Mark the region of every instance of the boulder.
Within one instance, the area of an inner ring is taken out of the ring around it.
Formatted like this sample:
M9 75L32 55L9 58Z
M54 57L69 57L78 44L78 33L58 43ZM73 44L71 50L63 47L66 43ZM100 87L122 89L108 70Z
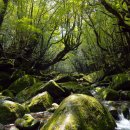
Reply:
M77 82L72 81L70 82L59 83L60 86L62 86L60 87L64 89L67 94L68 92L68 95L71 93L86 94L92 96L92 95L87 88L88 87L85 87L81 85Z
M28 87L24 89L17 94L15 98L17 102L23 103L24 102L28 100L34 96L38 94L38 92L42 86L43 86L45 85L41 82L38 82L34 84L30 87Z
M43 111L52 106L50 105L53 103L53 99L52 98L48 92L42 92L44 93L40 93L32 98L28 101L23 104L28 107L31 112L36 112Z
M112 83L111 81L110 88L111 88L115 90L130 90L130 75L128 74L121 73L121 74L114 75L112 78Z
M55 81L51 80L50 81L45 84L44 84L41 82L39 82L35 84L31 87L30 88L26 88L22 91L16 95L16 99L18 102L22 102L26 101L32 97L40 93L47 91L53 98L54 99L59 100L60 97L63 97L69 94L65 92L64 89L59 86Z
M103 90L101 94L103 98L103 99L108 100L117 101L115 100L120 100L119 94L120 93L112 89L106 88L108 89L104 89L104 92Z
M72 76L63 74L59 74L54 80L55 82L60 83L72 81L76 81L76 78Z
M104 71L102 70L98 70L100 71L96 71L87 75L83 76L84 81L91 83L95 83L94 82L102 80L102 79L104 76Z
M11 90L15 91L16 94L24 89L28 87L30 87L37 82L38 82L38 79L35 78L29 75L24 75L23 77L19 78L10 85L8 89Z
M115 120L119 120L119 115L118 117L119 114L117 108L113 107L112 106L111 110L109 110L111 114Z
M81 94L75 94L68 97L62 102L58 108L54 113L54 114L45 125L42 126L40 130L114 130L116 126L115 122L113 118L106 108L97 100L93 97Z
M17 118L23 116L26 111L24 107L21 105L15 102L6 100L0 100L0 123L5 124L14 122L16 119Z
M39 121L35 119L29 114L25 114L22 118L18 118L15 122L15 126L20 130L37 130L40 124L40 121Z

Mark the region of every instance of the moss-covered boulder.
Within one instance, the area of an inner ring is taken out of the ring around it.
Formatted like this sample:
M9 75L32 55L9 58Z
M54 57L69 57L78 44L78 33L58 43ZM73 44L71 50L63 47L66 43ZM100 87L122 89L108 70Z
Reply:
M76 81L76 78L70 75L63 74L59 74L54 80L55 82L60 83L72 81Z
M95 83L93 82L100 81L104 76L104 71L102 70L98 70L100 71L96 71L87 75L83 76L84 81L86 81L90 83Z
M48 92L42 92L44 93L40 93L32 98L28 101L23 104L28 107L31 112L36 112L43 111L50 107L51 107L52 103L53 103L53 99L52 98Z
M11 78L13 80L17 80L17 79L22 77L26 74L25 71L20 70L16 70L12 73Z
M18 130L37 130L40 124L40 122L32 117L30 114L25 114L22 118L18 118L15 122L15 126L18 128L20 129Z
M103 99L108 100L117 101L115 100L120 100L120 97L119 92L112 89L107 88L109 89L104 89L104 92L103 90L101 94L103 98Z
M26 88L16 95L16 100L19 102L24 102L31 98L32 97L40 93L47 91L53 98L54 99L58 99L59 97L66 96L68 93L65 92L64 89L59 86L55 81L51 80L50 81L45 84L44 84L41 82L39 82L35 84L31 87L30 88Z
M14 98L14 96L13 91L6 89L2 91L2 95L4 96L8 96L9 97Z
M52 99L56 99L56 100L61 97L67 96L69 94L67 93L66 93L64 89L59 86L60 85L55 82L56 81L51 80L50 81L45 84L46 85L41 86L41 88L36 92L40 93L46 91L54 98Z
M0 100L0 123L5 124L9 123L13 123L17 118L23 116L24 115L26 111L24 107L21 105L15 102L6 100Z
M75 94L68 97L61 103L59 107L54 113L54 114L49 120L40 130L114 130L116 125L112 116L102 104L94 98L93 97L81 94Z
M35 78L29 75L24 75L24 76L18 79L11 84L8 89L10 90L14 90L16 94L21 91L27 87L30 87L34 84L39 81L40 80L38 80Z
M130 90L130 74L126 74L122 73L120 74L114 75L112 78L112 83L111 81L110 88L111 88L115 90Z
M15 98L17 102L23 103L24 102L28 100L39 93L40 88L44 86L45 85L41 82L38 82L34 84L30 87L28 87L24 89L17 94Z
M75 81L71 82L73 81L69 82L59 83L59 84L61 87L62 88L67 92L65 93L69 93L67 94L72 93L77 93L80 94L78 93L83 94L91 95L92 97L92 95L89 91L87 87L85 87L77 82L73 82Z

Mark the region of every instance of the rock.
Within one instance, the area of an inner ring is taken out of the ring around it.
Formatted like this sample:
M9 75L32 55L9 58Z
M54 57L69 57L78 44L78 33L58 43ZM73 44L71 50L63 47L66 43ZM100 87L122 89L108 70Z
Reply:
M15 122L16 127L20 130L37 130L40 124L40 122L39 121L34 119L30 114L26 114L22 117L24 118L18 118Z
M115 120L119 120L118 111L115 107L112 107L111 110L109 110L111 114Z
M47 92L42 92L44 93L40 93L32 98L28 101L23 104L28 107L31 112L36 112L43 111L50 107L51 107L51 105L53 101L53 100L49 93Z
M45 85L41 82L38 82L34 84L30 87L28 87L24 89L17 94L15 98L17 102L22 103L28 100L34 96L37 95L41 87Z
M86 74L83 78L85 82L86 81L90 83L95 83L93 82L100 81L104 76L104 71L102 70L98 70L100 71L96 71L87 75Z
M28 87L30 87L37 82L39 81L35 78L29 75L24 75L24 76L18 79L11 84L8 89L11 90L15 91L16 94L24 89Z
M81 94L75 94L68 97L61 103L59 107L54 113L54 114L49 120L40 130L97 130L114 130L116 126L115 122L113 118L106 108L97 100L93 97Z
M50 108L46 111L50 112L54 112L57 108L58 110L59 105L57 103L53 103L51 108Z
M55 82L60 83L72 81L76 81L76 78L72 76L68 75L63 74L65 75L61 74L59 74L54 80Z
M129 110L128 106L124 105L121 106L121 107L123 115L124 115L124 117L128 119L129 115Z
M119 94L120 93L116 91L108 88L109 89L104 89L104 91L102 91L102 94L101 92L103 99L108 100L110 100L115 101L120 99Z
M14 95L12 91L7 89L6 89L2 91L2 95L4 96L8 96L9 97L14 98Z
M16 95L16 98L18 102L23 102L28 100L26 99L29 99L34 96L40 93L47 91L53 98L53 99L60 100L58 99L62 97L67 95L69 94L65 92L64 89L59 86L55 81L51 80L50 81L45 84L44 84L41 82L39 82L33 85L32 87L28 88L25 89Z
M21 78L25 75L25 71L20 70L16 70L16 72L15 70L11 76L12 81L13 80L18 80L16 79Z
M17 118L23 116L25 112L26 112L24 107L21 105L15 102L6 100L0 100L0 123L5 124L14 122L16 119Z
M111 88L115 90L130 90L130 75L129 74L125 74L121 73L121 74L114 75L112 78L112 83L111 81L110 88Z
M49 82L44 85L44 86L40 88L39 92L47 91L54 99L56 99L66 95L66 94L63 88L60 87L55 81L51 80Z
M4 130L4 125L0 123L0 130Z
M75 93L82 94L86 94L92 96L92 95L87 88L88 87L85 87L81 85L77 82L65 82L63 83L59 83L60 86L62 86L60 87L64 89L67 94L68 92L68 95L72 93L72 92Z

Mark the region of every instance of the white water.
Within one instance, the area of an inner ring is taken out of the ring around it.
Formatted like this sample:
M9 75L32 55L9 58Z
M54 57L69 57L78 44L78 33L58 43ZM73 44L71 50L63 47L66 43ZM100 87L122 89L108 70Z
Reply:
M120 120L116 122L117 126L116 130L130 130L130 120L127 120L124 116L122 112L120 115L119 113L119 118Z

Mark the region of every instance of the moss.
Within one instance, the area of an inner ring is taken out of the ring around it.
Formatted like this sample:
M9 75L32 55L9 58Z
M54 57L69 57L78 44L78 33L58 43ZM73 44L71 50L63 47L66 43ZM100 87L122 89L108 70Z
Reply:
M32 127L37 127L35 125L37 124L38 127L39 123L39 122L33 118L30 114L26 114L22 117L24 118L18 118L15 122L16 127L20 128L18 129L27 130L25 129L30 130L35 128Z
M129 88L130 84L130 75L125 73L121 73L121 74L114 75L112 78L112 81L109 87L116 90L130 90L130 86Z
M16 70L16 72L15 70L11 76L11 79L15 80L24 76L25 75L25 71L20 70Z
M26 88L19 92L16 96L16 100L21 103L22 103L28 100L37 94L38 94L39 89L43 86L45 85L41 82L38 82L34 84L33 83L32 87L30 87Z
M114 130L114 129L116 125L112 116L102 104L94 98L93 97L81 94L76 94L68 97L61 103L59 107L55 112L54 114L49 120L40 130Z
M2 95L12 97L10 98L14 98L14 96L13 92L7 89L6 89L2 91Z
M102 70L98 71L96 71L87 75L83 77L84 80L88 82L93 83L101 79L104 75L104 71Z
M13 90L17 93L21 91L27 87L29 87L33 85L35 83L39 81L35 78L29 75L24 75L23 77L18 79L11 84L8 89L11 90Z
M88 88L81 85L77 82L66 82L64 83L59 83L60 86L66 91L72 93L70 92L76 93L80 93L90 95L92 94L88 91Z
M120 98L119 92L116 91L112 89L107 88L109 89L103 89L105 90L101 92L101 94L103 98L103 99L108 100L114 100L112 101L116 100L119 100Z
M2 124L13 123L16 119L17 118L23 116L26 111L25 110L23 106L17 103L11 101L5 100L0 100L0 121Z
M44 92L42 93L41 93L37 95L28 101L24 103L25 106L29 106L27 107L29 108L31 112L36 112L45 110L50 107L51 107L52 102L53 104L53 99L52 98L48 92Z

